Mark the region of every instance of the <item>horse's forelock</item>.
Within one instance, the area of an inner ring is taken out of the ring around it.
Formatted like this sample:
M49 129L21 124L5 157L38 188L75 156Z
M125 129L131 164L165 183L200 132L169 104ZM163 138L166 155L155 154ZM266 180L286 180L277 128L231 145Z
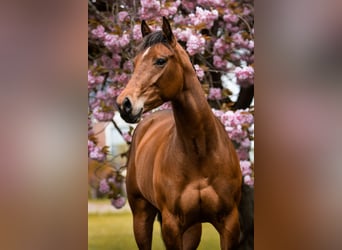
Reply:
M151 33L144 37L142 42L137 49L137 53L140 53L146 49L156 44L161 43L165 45L170 48L171 48L166 37L165 36L162 31L158 31Z
M177 51L177 49L173 48L164 34L163 31L155 31L145 36L140 44L137 48L136 50L136 54L140 54L148 48L152 46L160 43L164 45L173 52ZM183 60L181 60L182 65L183 63L187 64L188 62L188 66L193 68L195 71L195 69L191 62L188 54L181 44L177 44L179 45L178 50L180 50L179 57L188 59L183 62Z

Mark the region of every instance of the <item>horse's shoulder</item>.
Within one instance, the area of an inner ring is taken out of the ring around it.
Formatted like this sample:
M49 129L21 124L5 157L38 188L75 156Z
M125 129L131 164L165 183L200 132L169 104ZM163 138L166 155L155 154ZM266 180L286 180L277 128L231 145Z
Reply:
M137 126L134 133L136 137L146 136L146 134L153 134L158 133L159 135L164 132L168 130L174 126L174 119L172 113L172 111L168 110L164 110L160 111L157 111L145 117Z
M161 126L166 123L170 123L173 119L172 111L168 110L163 110L161 111L157 111L147 116L138 124L137 129L144 130L148 129L151 127L157 126Z

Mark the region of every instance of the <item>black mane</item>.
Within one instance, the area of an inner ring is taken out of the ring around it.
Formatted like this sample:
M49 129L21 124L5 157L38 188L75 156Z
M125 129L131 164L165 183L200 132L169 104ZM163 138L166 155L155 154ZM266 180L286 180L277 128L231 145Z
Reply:
M153 32L144 37L142 42L137 49L137 53L139 53L152 46L156 44L161 43L165 45L170 48L170 46L167 39L163 33L162 31L155 31L157 32Z

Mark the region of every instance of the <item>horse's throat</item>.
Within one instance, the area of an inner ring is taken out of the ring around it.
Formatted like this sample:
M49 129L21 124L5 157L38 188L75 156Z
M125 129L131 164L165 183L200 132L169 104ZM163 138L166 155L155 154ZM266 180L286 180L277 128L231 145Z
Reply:
M188 91L179 96L177 100L172 102L177 134L183 145L184 149L188 152L194 153L198 156L205 156L208 152L212 143L216 136L215 119L208 103L207 102L201 89L197 90Z

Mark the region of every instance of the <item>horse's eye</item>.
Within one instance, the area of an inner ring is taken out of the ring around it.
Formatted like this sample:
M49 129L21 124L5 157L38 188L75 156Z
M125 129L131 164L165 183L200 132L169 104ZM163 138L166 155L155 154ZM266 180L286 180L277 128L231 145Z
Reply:
M164 66L166 64L167 60L166 58L158 58L157 60L156 58L155 65L160 66Z

